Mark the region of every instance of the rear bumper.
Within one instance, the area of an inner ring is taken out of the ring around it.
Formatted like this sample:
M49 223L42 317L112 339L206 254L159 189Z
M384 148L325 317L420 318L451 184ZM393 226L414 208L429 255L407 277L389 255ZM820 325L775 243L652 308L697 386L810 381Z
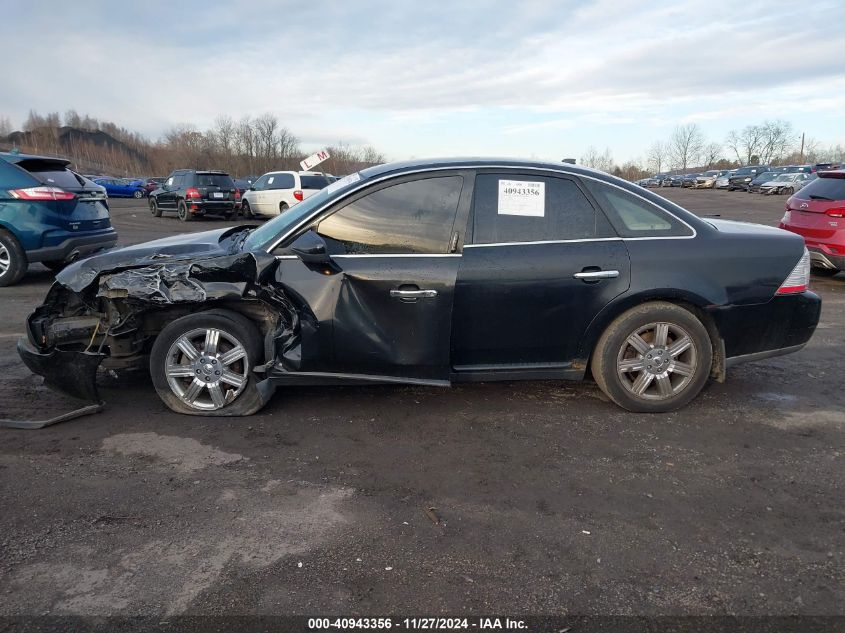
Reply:
M235 213L236 207L236 201L195 201L188 204L189 211L194 214L207 214L214 215L218 214L223 215Z
M712 314L725 344L725 356L729 365L742 359L751 360L793 352L801 348L810 340L817 326L821 311L821 298L814 293L808 291L800 294L777 296L766 303L746 306L730 306L716 309Z
M113 228L93 234L80 235L67 238L57 245L43 248L25 251L29 262L54 261L71 261L103 249L112 247L116 244L118 237Z
M830 250L822 245L814 246L808 245L807 247L810 254L811 262L813 267L828 269L845 270L845 256L831 253Z

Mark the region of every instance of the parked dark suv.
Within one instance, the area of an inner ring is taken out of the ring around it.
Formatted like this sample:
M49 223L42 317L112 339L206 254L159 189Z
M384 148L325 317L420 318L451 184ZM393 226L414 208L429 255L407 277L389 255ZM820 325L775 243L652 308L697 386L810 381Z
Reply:
M764 165L755 165L751 166L745 166L738 169L729 177L728 191L741 190L747 191L750 184L757 176L765 172L771 171L771 167Z
M40 262L54 270L58 270L79 257L115 245L118 236L112 227L104 188L67 168L70 162L64 159L20 154L0 153L0 286L8 286L22 279L30 262Z
M161 217L163 211L175 211L181 221L188 221L198 216L218 215L227 219L233 215L240 204L240 192L229 174L221 171L197 170L177 170L172 172L163 185L149 194L149 207L153 216Z

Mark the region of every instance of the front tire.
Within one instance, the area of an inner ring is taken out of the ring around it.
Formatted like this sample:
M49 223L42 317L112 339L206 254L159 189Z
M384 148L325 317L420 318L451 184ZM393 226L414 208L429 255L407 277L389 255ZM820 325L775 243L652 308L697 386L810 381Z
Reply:
M14 236L1 230L0 232L0 287L4 287L17 283L24 275L28 267L28 261L25 252Z
M615 319L602 334L594 350L592 360L592 375L603 392L619 406L632 412L657 413L673 411L686 405L698 395L708 379L712 360L712 344L706 328L694 314L679 306L665 302L651 302L632 308Z
M841 271L838 269L833 269L817 267L811 267L811 274L821 277L830 277L834 276Z
M242 200L241 207L241 211L245 219L250 219L254 217L250 206L249 202L245 200Z
M192 220L193 218L192 214L188 210L186 202L184 200L180 200L177 206L177 215L180 221L187 222Z
M135 199L141 199L143 196L143 191L139 190L135 190L137 191L134 191L133 196Z
M158 206L156 198L149 198L149 205L150 211L153 217L162 217L162 211Z
M264 405L253 369L262 362L262 340L257 328L250 320L240 314L223 310L214 310L185 316L174 321L165 327L155 340L150 357L150 369L153 383L160 398L174 412L191 415L218 416L242 416L254 414Z

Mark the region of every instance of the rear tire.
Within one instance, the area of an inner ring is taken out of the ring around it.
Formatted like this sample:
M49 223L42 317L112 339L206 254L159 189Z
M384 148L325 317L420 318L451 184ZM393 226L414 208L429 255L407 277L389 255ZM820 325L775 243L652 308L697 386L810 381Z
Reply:
M706 383L709 376L712 360L712 344L706 328L694 314L679 306L665 302L650 302L635 307L623 313L610 324L600 338L593 352L591 372L601 390L619 406L632 412L657 413L672 411L684 406L697 396Z
M284 213L289 209L289 205L285 202L281 202L279 206L279 211L280 215Z
M177 206L177 215L179 219L184 222L192 221L193 215L189 211L186 203L184 200L180 200Z
M265 403L257 387L257 378L252 369L262 362L262 340L257 328L250 320L240 314L224 310L214 310L185 316L167 325L156 338L150 355L150 370L153 383L160 398L174 412L190 415L215 416L245 416L257 412Z
M162 217L162 212L158 206L156 198L149 198L149 206L151 214L155 217Z
M25 274L28 267L28 261L25 253L15 237L9 233L0 230L0 287L4 287L17 283Z

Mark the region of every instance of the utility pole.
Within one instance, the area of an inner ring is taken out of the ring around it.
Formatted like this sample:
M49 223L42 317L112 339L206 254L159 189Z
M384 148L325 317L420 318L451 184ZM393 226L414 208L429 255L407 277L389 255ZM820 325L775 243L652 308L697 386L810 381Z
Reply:
M801 146L800 155L800 162L803 163L804 161L804 151L805 137L805 133L802 132Z

